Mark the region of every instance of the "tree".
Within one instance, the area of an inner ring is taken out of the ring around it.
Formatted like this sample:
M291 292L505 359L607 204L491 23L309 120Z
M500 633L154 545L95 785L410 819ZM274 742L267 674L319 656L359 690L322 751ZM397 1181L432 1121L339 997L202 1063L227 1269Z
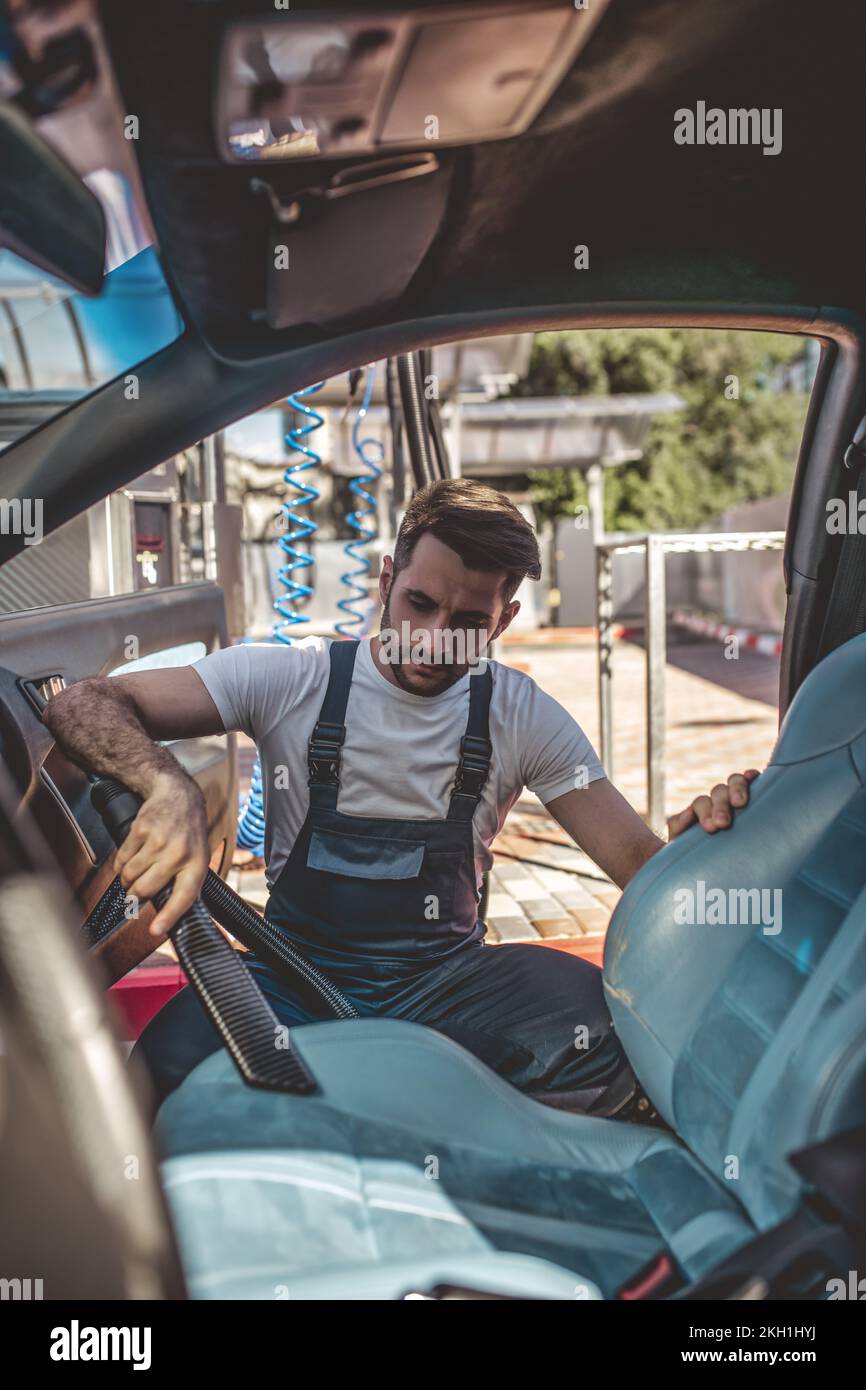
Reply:
M806 339L789 335L737 330L666 329L553 331L536 335L527 377L514 388L517 395L602 395L626 392L675 392L685 401L682 411L654 418L641 460L606 471L605 526L608 530L696 529L705 526L733 504L772 495L789 489L807 405ZM549 469L530 476L531 493L539 519L551 520L586 502L585 482L577 470Z

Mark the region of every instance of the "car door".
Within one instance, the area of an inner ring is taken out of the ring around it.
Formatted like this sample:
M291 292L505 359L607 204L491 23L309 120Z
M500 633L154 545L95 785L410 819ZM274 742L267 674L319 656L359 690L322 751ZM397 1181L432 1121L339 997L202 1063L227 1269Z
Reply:
M90 802L88 776L61 753L41 719L41 710L55 691L87 676L109 676L148 666L187 664L227 643L223 589L208 580L0 614L0 754L18 791L22 814L30 814L52 850L74 896L75 911L83 923L112 880L113 846ZM170 749L197 783L205 797L213 866L218 872L230 863L234 845L237 804L235 736L212 736L174 741ZM96 947L110 983L117 980L153 951L154 943L146 930L153 910L144 907L140 915L122 924Z

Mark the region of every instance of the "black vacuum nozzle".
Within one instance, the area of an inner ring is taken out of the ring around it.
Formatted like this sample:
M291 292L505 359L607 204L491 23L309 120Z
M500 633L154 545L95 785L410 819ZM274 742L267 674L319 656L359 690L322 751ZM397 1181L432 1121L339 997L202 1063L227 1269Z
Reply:
M98 778L93 782L90 793L92 804L101 816L108 831L117 846L123 843L141 805L141 799L121 783L111 778Z

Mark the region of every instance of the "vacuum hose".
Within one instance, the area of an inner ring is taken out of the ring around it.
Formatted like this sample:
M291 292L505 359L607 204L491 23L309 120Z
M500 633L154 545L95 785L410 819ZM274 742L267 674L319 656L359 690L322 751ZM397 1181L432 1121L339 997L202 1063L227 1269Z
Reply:
M409 456L415 478L416 489L421 490L437 479L437 469L434 459L423 393L422 373L418 354L410 353L397 357L397 368Z
M359 1013L334 984L298 951L281 930L259 914L241 898L215 873L209 869L202 890L204 904L216 921L252 951L279 975L293 974L301 978L337 1018L358 1018Z
M325 1005L329 1013L340 1019L359 1017L358 1011L331 981L306 959L282 931L269 922L246 903L209 868L202 887L201 898L206 909L220 925L291 985L303 985ZM92 785L91 798L116 844L122 843L140 807L140 799L120 783L110 779L99 779ZM124 918L125 895L119 881L115 879L87 919L85 930L91 945L95 945L120 923Z
M221 1039L246 1085L296 1094L310 1094L317 1089L316 1082L294 1044L290 1032L282 1026L252 973L245 967L232 946L216 928L200 898L196 899L170 930L169 935L187 979L205 1013ZM122 844L138 811L140 800L121 784L109 779L98 779L91 788L91 799L116 844ZM153 896L158 909L164 906L172 891L168 885Z

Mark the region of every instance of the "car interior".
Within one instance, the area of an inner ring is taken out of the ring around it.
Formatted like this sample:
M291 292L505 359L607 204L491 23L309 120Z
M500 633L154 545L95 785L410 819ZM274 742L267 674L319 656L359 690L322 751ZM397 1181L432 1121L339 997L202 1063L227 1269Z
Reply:
M823 1299L828 1278L866 1258L866 532L828 533L827 499L866 494L866 265L862 247L866 191L841 134L861 130L866 15L840 0L816 9L800 0L598 0L574 3L297 3L282 11L253 0L77 0L50 6L22 0L2 7L0 243L86 303L112 293L97 186L105 168L122 174L163 273L173 320L149 356L110 365L83 394L43 393L0 451L0 579L45 562L10 520L13 504L39 498L48 558L42 605L0 612L0 1270L40 1269L49 1298L104 1299ZM59 688L124 668L130 632L141 658L166 650L213 652L230 641L224 590L210 578L71 602L64 595L62 529L160 464L287 393L368 363L484 336L568 326L753 328L814 338L820 350L787 518L779 740L746 808L723 837L689 829L638 871L614 913L604 950L605 996L631 1065L664 1124L637 1126L539 1106L446 1036L407 1021L363 1019L223 883L235 845L239 771L234 735L182 740L171 748L205 795L212 861L203 895L175 933L177 956L224 1044L157 1105L138 1066L127 1064L106 992L151 954L150 908L127 920L111 862L137 807L124 788L92 779L57 748L41 714ZM697 933L671 913L676 890L700 882L727 892L758 877L783 893L785 932ZM784 146L776 156L746 145L677 145L673 113L699 100L784 111ZM272 1013L215 921L325 998L334 1020L304 1026L274 1055Z

